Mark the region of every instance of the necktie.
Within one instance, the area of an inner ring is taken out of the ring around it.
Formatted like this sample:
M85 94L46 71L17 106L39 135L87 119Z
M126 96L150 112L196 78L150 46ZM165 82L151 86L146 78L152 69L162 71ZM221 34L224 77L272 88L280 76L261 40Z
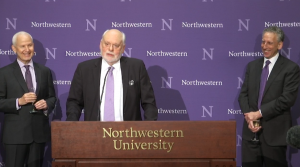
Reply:
M265 63L265 67L263 69L261 74L260 89L259 94L258 105L258 109L260 109L261 105L261 103L264 91L265 86L268 78L269 73L269 69L268 65L271 63L268 59Z
M109 72L107 77L106 88L105 98L104 111L104 121L113 121L115 120L114 111L114 84L113 71L114 67L111 67L110 71Z
M25 77L26 82L28 90L30 91L28 92L34 92L34 89L32 79L31 73L29 69L30 66L28 65L23 66L26 68Z

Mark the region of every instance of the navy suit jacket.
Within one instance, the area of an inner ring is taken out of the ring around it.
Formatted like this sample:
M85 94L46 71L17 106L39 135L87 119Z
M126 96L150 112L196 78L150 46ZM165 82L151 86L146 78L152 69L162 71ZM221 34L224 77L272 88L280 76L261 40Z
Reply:
M292 61L280 55L279 56L270 74L265 87L260 109L262 113L261 124L262 128L261 132L265 139L268 144L272 146L282 146L286 145L286 134L288 130L292 125L291 118L291 108L294 104L297 97L300 78L299 66ZM247 113L251 111L258 111L258 100L260 85L260 78L264 61L264 58L260 58L260 59L253 61L248 64L243 85L239 97L239 101L240 107L243 113ZM250 140L254 136L252 132L248 129L248 124L244 119L243 132L243 139Z
M50 141L50 134L49 117L44 114L43 111L38 111L40 112L32 114L28 112L33 109L33 105L29 103L23 106L18 111L16 108L16 99L22 97L28 90L26 83L19 65L17 61L16 61L0 69L0 112L4 112L3 137L3 142L6 144L28 144L34 141L37 143L42 143ZM48 108L48 112L53 110L56 100L55 93L52 76L50 69L42 65L33 62L35 72L37 85L36 89L37 101L43 99L46 101Z
M154 93L150 80L143 61L138 59L125 57L122 56L120 60L121 71L122 73L123 95L123 120L125 121L142 120L140 106L142 106L144 113L144 120L157 120L158 111L155 100ZM102 57L95 59L86 61L79 64L74 74L69 94L67 101L67 121L78 121L81 115L82 108L84 110L84 121L96 121L100 118L99 114L100 106L100 77L101 71ZM134 84L130 86L129 81L133 80Z

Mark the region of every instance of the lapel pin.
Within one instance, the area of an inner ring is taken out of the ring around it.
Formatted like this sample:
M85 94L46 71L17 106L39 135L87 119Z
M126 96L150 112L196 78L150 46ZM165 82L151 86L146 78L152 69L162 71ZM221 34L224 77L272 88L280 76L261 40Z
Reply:
M133 86L134 85L134 81L132 80L130 80L129 83L130 86Z

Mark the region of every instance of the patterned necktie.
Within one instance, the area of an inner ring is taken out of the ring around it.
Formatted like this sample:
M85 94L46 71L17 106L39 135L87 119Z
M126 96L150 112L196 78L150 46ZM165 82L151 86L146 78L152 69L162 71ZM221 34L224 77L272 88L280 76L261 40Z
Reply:
M115 121L114 110L114 84L113 71L114 67L111 67L110 71L109 72L107 77L106 88L105 98L104 111L104 121Z
M25 78L26 82L28 90L30 91L28 92L34 92L34 89L32 79L31 73L29 67L31 66L29 65L24 65L25 69L26 67Z
M258 105L258 109L260 109L261 105L261 103L264 91L265 86L268 78L269 73L269 69L268 65L271 63L268 59L265 63L265 67L263 69L261 74L260 89L259 94Z

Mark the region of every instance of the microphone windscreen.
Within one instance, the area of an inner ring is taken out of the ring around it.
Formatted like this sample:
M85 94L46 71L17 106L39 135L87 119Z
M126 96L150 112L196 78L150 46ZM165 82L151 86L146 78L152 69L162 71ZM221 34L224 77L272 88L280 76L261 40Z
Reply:
M300 149L300 126L295 126L291 128L290 128L287 133L287 136L286 141L289 145L298 149Z

